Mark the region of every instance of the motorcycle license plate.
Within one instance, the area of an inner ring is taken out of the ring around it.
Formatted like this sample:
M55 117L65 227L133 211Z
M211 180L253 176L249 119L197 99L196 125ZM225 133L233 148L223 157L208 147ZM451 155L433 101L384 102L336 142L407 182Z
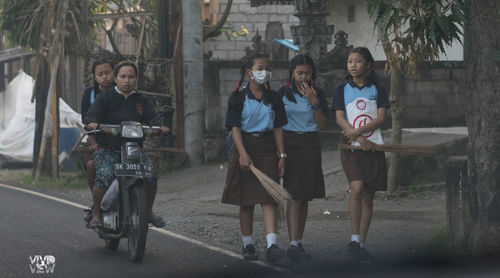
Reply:
M149 177L153 176L153 171L152 167L153 166L136 163L119 163L115 164L115 172L116 176L144 176Z

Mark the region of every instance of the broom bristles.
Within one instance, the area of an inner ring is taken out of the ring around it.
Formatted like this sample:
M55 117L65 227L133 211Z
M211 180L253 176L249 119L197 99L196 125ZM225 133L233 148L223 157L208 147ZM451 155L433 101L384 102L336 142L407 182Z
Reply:
M375 145L373 149L379 151L392 152L403 153L421 155L431 155L437 153L433 148L425 146L417 145L392 144L383 144L381 145ZM342 143L338 145L340 150L363 150L362 146L354 146L347 144Z
M285 200L293 199L292 198L289 192L278 183L265 174L254 166L255 165L250 165L250 169L258 179L264 188L278 204L280 204Z

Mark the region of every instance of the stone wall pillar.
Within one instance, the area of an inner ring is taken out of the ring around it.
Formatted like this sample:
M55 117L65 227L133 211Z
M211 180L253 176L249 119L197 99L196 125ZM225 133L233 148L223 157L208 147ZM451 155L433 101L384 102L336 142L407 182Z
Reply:
M294 44L299 44L299 53L309 55L314 61L317 66L320 59L327 53L327 45L331 43L334 30L334 25L327 25L326 18L329 14L327 11L328 9L328 1L324 0L296 0L296 13L293 15L299 18L300 25L296 26L291 26L291 33L293 36Z

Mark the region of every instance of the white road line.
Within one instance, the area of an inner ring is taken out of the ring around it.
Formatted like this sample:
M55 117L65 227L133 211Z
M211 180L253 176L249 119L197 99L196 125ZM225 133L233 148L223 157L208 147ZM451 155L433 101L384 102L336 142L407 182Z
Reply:
M211 245L198 240L194 239L163 229L154 227L150 227L150 229L165 235L180 239L205 248L231 257L244 260L243 256L235 252ZM0 183L0 187L1 187L26 193L58 202L72 206L77 208L84 209L89 207L77 203L34 191L26 189L8 185ZM260 266L267 267L280 272L289 272L289 270L281 267L271 265L262 261L248 261L248 262L256 264Z
M210 245L198 240L187 237L164 229L154 227L150 227L150 229L169 236L182 240L189 242L193 244L201 246L213 251L221 253L231 257L244 260L244 258L242 255L229 250L223 249L222 248ZM261 266L272 268L277 271L284 272L289 272L289 270L281 267L271 265L261 261L247 261Z
M88 206L86 206L73 202L69 201L59 198L45 194L30 190L22 188L7 185L0 183L0 187L9 188L7 189L15 190L34 195L40 197L44 198L58 202L72 206L77 208L84 209L88 208Z

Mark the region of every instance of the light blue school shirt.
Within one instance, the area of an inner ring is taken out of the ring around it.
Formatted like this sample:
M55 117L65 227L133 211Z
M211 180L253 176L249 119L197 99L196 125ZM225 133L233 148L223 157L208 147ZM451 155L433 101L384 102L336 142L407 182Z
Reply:
M270 102L266 105L262 98L260 101L254 98L249 98L248 94L245 94L245 98L244 105L242 113L241 130L242 131L247 133L272 131L274 129L274 125L275 113Z
M286 93L283 97L283 100L285 107L288 123L287 125L283 126L283 129L287 131L298 132L314 132L319 130L314 114L315 113L309 100L305 97L300 96L299 94L295 92L293 86L292 89L293 95L297 103L291 101L286 97Z

